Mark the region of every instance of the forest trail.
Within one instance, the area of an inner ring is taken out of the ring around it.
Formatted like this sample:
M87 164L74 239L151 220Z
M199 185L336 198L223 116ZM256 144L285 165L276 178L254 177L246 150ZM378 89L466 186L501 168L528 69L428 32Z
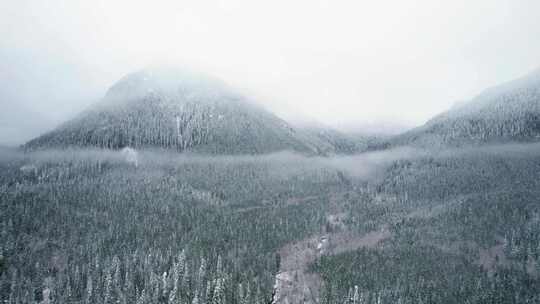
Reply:
M280 269L276 276L274 288L274 294L271 304L319 303L320 296L319 292L322 287L322 280L319 275L308 270L310 264L316 261L316 259L323 255L331 255L363 248L374 248L383 240L391 236L387 226L383 226L381 229L370 232L361 236L356 236L348 232L332 233L314 236L294 243L288 244L281 249L279 253L281 258Z
M341 227L343 231L332 233L318 234L302 240L288 244L281 248L279 252L280 258L280 268L275 277L274 292L271 304L320 304L320 292L323 282L319 274L309 271L309 266L323 255L334 255L363 248L377 248L381 242L392 236L390 229L391 223L384 224L377 229L361 235L348 231L346 226L339 220L343 217L343 213L337 213L327 215L328 220L336 227ZM429 218L446 211L445 205L437 205L426 208L420 208L402 215L402 218ZM336 197L332 197L331 203L335 204Z

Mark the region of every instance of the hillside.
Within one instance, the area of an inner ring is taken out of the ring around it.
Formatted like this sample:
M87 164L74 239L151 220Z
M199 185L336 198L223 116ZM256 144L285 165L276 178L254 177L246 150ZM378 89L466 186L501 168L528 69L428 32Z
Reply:
M488 89L468 102L462 103L447 111L435 117L422 126L395 137L392 141L395 144L413 144L422 146L445 145L457 146L461 145L485 143L502 143L512 141L522 141L527 142L540 140L540 69L526 76L499 86Z
M306 299L301 303L449 303L539 303L540 299L540 154L539 143L449 150L405 155L393 161L382 153L356 157L314 158L285 153L268 155L211 157L180 155L163 151L140 151L141 163L137 168L124 161L120 152L100 150L77 153L66 151L22 153L0 158L0 203L3 240L0 255L0 301L8 303L56 303L231 303L299 303L298 299ZM377 178L366 178L357 174L358 167L374 166Z
M338 154L352 154L362 152L367 150L370 139L368 136L346 133L318 123L311 123L313 124L300 125L296 128L311 138L322 142L331 147L333 153Z
M256 104L248 98L236 92L219 80L195 73L173 68L157 68L143 70L126 76L112 86L102 100L73 119L53 130L25 144L25 150L35 150L51 148L84 147L92 147L116 149L128 146L139 148L162 148L210 154L256 154L287 150L310 154L323 154L340 152L332 144L308 133L294 128L286 122Z

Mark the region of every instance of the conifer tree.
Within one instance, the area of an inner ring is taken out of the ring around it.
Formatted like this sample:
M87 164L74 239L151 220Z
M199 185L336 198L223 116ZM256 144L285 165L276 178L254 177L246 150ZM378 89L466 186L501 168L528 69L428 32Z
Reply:
M86 289L85 296L85 302L86 304L90 304L93 303L93 284L91 274L92 273L88 272L87 277Z

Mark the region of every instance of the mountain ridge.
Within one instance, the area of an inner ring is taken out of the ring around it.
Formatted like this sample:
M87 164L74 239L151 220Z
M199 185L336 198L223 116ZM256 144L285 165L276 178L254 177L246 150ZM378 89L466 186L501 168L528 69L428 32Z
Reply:
M485 90L471 100L462 103L434 117L423 125L393 137L390 141L392 145L399 145L408 144L424 146L457 146L473 144L494 143L501 143L513 141L540 141L540 68L522 77Z
M176 150L182 152L193 152L207 154L258 154L289 150L307 154L330 154L346 152L329 141L294 127L256 103L248 97L241 95L218 79L176 68L150 68L126 75L112 86L101 100L71 120L66 122L57 128L25 144L23 149L30 150L53 148L80 147L92 147L116 149L128 146L136 148L156 147Z

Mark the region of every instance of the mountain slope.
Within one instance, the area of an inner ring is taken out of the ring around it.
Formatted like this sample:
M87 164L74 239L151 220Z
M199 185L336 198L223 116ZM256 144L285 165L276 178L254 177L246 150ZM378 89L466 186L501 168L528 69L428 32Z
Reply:
M540 141L540 69L524 77L487 90L470 101L455 107L435 117L422 126L395 137L392 141L395 144L440 145L458 145L480 143L495 143L513 141Z
M356 136L341 132L337 130L321 125L312 125L299 128L301 130L317 140L327 143L331 148L333 153L340 154L351 154L361 152L367 150L368 146L368 136Z
M137 147L155 147L213 154L253 154L289 150L311 154L335 153L335 148L330 144L302 131L295 129L278 117L254 104L247 98L237 93L218 80L184 70L168 68L157 68L144 70L128 75L111 87L102 101L56 129L27 143L24 148L31 150L49 148L84 147L94 147L118 149L126 146Z

